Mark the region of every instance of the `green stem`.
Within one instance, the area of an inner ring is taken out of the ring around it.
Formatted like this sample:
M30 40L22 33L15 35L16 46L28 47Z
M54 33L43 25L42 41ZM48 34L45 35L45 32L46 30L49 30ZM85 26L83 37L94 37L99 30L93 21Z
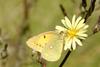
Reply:
M68 52L59 66L60 67L62 67L64 65L68 58L71 53L70 49Z

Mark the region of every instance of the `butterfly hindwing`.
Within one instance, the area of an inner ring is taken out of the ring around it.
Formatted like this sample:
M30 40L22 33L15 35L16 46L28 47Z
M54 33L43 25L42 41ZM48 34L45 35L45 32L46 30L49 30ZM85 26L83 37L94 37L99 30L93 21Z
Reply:
M42 57L49 61L57 61L60 57L62 52L63 46L63 41L62 37L58 34L54 32L51 33L53 34L47 34L51 36L50 40L47 42L45 47L43 48L46 48L42 50ZM47 35L47 37L48 37L48 36Z

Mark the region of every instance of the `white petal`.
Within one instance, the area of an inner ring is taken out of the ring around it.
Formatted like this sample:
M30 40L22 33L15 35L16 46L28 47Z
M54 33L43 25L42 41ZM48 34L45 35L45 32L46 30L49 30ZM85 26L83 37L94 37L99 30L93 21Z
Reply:
M81 34L81 33L77 36L87 37L89 35L85 34Z
M77 26L79 22L82 18L80 15L76 20L75 24L75 28Z
M78 45L82 46L82 44L80 40L76 38L75 37L75 41L76 41Z
M79 39L85 40L86 38L85 37L81 37L80 35Z
M72 26L74 27L76 15L74 15L72 19Z
M83 24L85 20L86 19L82 19L82 21L81 19L78 25Z
M76 29L79 29L83 27L84 26L86 25L82 22L86 21L83 19L82 19L77 26Z
M74 40L73 39L72 47L74 51L76 48L76 44Z
M81 30L76 34L79 35L85 33L87 30Z
M69 38L65 40L65 43L64 50L70 49L71 51L71 46L72 40L68 40L71 38Z
M70 20L66 17L65 16L65 21L68 27L71 28L71 24Z
M71 51L71 41L67 42L66 43L64 49L65 50L70 49Z
M85 29L86 29L90 26L88 25L86 25L82 28Z
M59 26L54 27L61 32L62 31L66 31L67 29L63 27Z
M67 50L68 48L68 42L65 42L64 50Z
M65 50L69 49L68 48L67 44L65 44L64 49Z
M82 28L86 25L84 24L82 24L76 27L77 31L79 29L84 29Z
M90 26L86 25L83 25L83 27L79 29L79 33L81 33L81 34L86 32L88 27Z
M63 18L61 21L63 25L67 28L68 27L65 20Z
M69 40L68 47L71 51L72 40L73 39Z

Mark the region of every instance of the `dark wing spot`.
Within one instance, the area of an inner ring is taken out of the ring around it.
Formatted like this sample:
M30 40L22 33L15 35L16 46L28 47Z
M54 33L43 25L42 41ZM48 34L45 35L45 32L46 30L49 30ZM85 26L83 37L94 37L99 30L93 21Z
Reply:
M46 37L46 35L44 35L44 40Z
M38 45L40 44L35 44Z
M39 43L39 47L43 47L40 45Z

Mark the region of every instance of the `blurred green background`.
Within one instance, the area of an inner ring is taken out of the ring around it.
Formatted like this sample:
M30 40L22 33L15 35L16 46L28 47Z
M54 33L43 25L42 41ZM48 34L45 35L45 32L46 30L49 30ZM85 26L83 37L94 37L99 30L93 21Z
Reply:
M36 35L43 32L54 30L55 26L58 25L62 25L61 23L61 19L64 17L62 12L59 6L61 4L63 5L66 11L69 18L71 19L74 13L75 14L78 16L80 15L81 11L81 6L80 8L81 0L0 0L0 42L1 40L0 47L0 53L2 53L3 47L4 49L4 44L8 44L7 51L8 56L6 58L2 58L1 54L0 56L0 67L41 67L41 65L37 62L35 54L32 58L32 51L26 44L27 39L32 36ZM64 65L63 67L100 67L100 32L97 33L89 37L84 41L83 42L84 47L79 47L74 51L72 52L67 61ZM86 23L90 25L88 29L89 30L88 33L90 36L93 32L93 28L94 26L97 22L100 15L100 0L96 0L96 3L94 12L92 14L88 19ZM65 55L67 51L62 53L62 56L59 61L55 62L46 62L47 66L48 67L58 67ZM90 2L90 0L87 0L87 9L88 9Z

